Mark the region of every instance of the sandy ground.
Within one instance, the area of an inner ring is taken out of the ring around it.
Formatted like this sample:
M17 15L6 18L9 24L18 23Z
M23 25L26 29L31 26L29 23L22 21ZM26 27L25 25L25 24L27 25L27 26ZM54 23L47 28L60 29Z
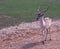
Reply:
M14 29L15 25L12 30L9 30L9 28L8 29L6 28L0 30L0 49L60 49L60 23L59 23L60 20L56 21L54 21L52 27L51 27L51 38L53 39L51 41L49 40L49 35L47 39L47 41L46 40L44 45L41 43L41 37L42 35L41 35L40 27L39 27L39 24L37 24L38 22L32 22L32 23L23 23L15 27L19 27ZM4 29L8 30L8 31L6 31ZM5 35L5 36L2 36L2 35ZM33 24L33 26L31 24ZM3 32L2 30L4 30ZM13 32L12 30L14 30ZM13 35L11 33L13 33ZM26 25L29 24L29 25ZM11 31L11 32L8 32ZM36 23L34 24L34 23ZM2 33L4 33L2 34ZM7 33L9 33L7 34ZM11 27L10 27L11 28ZM18 29L19 28L19 29ZM16 34L15 33L16 33Z

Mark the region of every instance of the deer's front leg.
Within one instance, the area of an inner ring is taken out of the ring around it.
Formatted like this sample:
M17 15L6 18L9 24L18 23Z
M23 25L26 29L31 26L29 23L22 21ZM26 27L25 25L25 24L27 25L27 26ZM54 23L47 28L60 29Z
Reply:
M47 33L45 28L42 32L42 41L41 41L44 45L44 41L45 42L47 38Z

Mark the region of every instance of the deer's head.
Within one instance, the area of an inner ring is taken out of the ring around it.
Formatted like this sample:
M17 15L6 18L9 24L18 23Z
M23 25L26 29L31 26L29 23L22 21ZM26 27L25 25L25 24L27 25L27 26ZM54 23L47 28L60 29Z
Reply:
M47 12L48 8L47 9L41 12L40 12L38 8L37 10L37 15L36 19L38 20L42 17L43 17L46 12Z

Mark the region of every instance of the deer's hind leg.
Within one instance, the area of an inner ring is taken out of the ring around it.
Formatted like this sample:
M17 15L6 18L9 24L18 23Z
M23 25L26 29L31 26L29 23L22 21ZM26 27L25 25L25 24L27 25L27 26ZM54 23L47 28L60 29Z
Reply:
M48 30L49 38L49 40L53 40L51 38L50 27Z

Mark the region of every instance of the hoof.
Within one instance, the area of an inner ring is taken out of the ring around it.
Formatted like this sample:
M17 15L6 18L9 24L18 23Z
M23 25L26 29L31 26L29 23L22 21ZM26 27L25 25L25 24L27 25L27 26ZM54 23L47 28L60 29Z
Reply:
M41 42L44 46L44 41L42 41Z
M52 39L49 39L50 42Z
M46 40L45 39L45 41L46 41Z

